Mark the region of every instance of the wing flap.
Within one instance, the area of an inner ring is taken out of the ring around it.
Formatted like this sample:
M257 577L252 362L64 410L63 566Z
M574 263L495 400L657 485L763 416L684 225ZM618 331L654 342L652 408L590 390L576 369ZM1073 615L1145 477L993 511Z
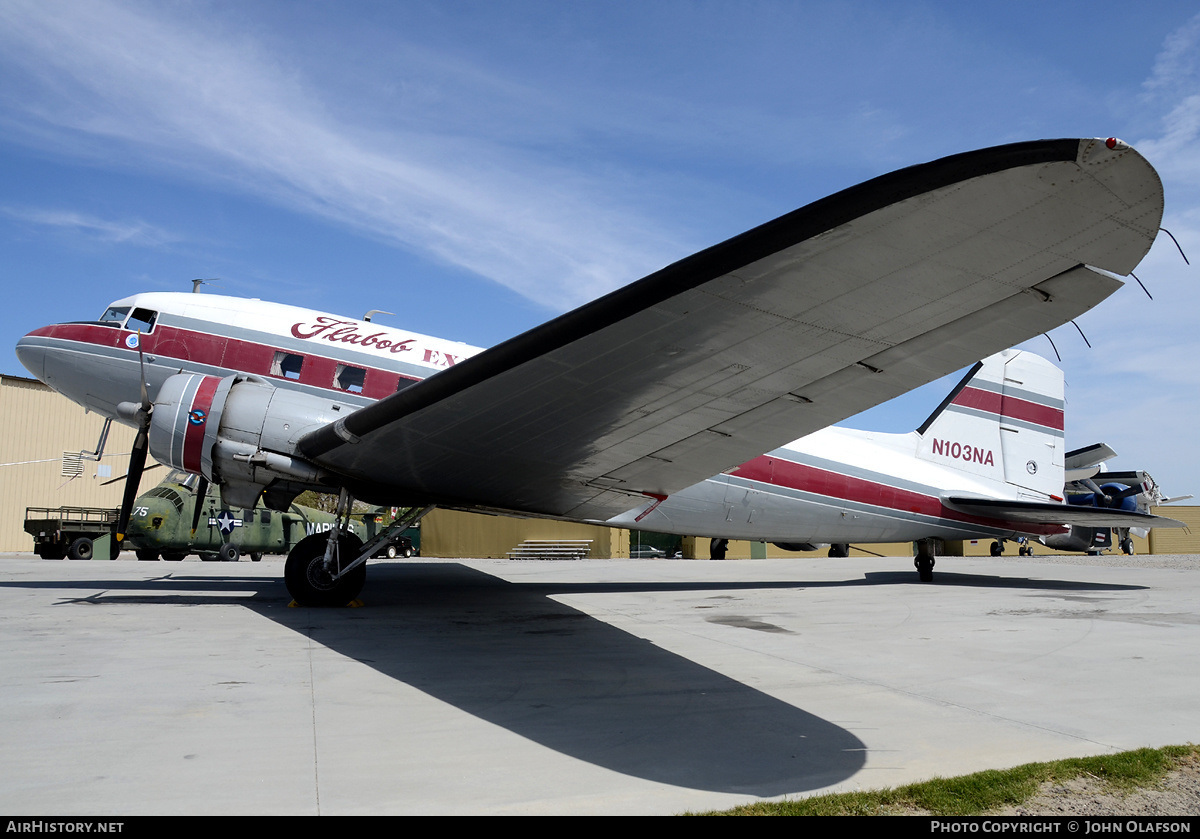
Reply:
M342 420L354 444L327 427L302 438L300 452L341 476L363 497L409 498L574 518L608 519L645 493L668 494L1061 324L1094 306L1121 284L1082 265L1118 270L1135 265L1154 240L1162 210L1161 186L1152 168L1132 150L1119 148L1085 160L1100 141L1032 142L960 155L887 175L815 203L667 268L500 345Z

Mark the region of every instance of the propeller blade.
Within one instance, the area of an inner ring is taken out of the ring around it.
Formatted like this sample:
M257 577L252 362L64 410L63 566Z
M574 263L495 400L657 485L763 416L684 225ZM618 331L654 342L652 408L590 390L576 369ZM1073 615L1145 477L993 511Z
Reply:
M137 345L140 371L140 390L141 402L138 414L138 430L130 457L123 497L111 550L111 557L114 561L119 555L129 522L134 502L137 496L141 478L145 470L148 447L148 434L153 406L149 399L145 371L145 360L140 338L141 334L139 329Z
M193 516L191 528L191 537L194 538L203 509L206 503L209 481L201 474L196 490Z
M1132 496L1140 495L1143 491L1141 484L1127 487L1123 490L1117 491L1112 497L1119 500Z
M145 427L139 429L132 449L123 497L112 547L111 558L116 559L121 549L131 515L133 505L138 493L140 481L145 468L148 446L148 433Z
M145 360L140 338L141 334L139 330L137 347L139 359L140 373L140 384L141 408L147 415L153 409L148 397L145 370Z

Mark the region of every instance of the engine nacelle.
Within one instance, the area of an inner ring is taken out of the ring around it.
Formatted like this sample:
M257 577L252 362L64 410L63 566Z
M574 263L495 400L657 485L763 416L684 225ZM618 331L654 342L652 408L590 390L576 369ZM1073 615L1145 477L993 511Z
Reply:
M288 389L278 388L260 377L237 375L221 378L200 374L179 373L165 380L155 400L149 431L149 449L154 458L168 466L204 476L221 487L223 502L232 507L252 508L263 490L274 481L283 480L319 486L325 473L317 466L294 456L296 441L306 433L334 421L353 411L353 406Z

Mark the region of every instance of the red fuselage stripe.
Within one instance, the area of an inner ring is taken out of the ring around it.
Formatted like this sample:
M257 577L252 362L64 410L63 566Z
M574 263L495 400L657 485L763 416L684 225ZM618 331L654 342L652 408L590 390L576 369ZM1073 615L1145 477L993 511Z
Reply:
M1030 401L975 388L965 387L955 398L951 404L978 410L1055 429L1060 431L1064 430L1064 412L1060 409Z
M159 324L152 333L140 336L141 347L144 353L191 361L195 363L278 379L284 378L271 373L276 350L305 356L298 383L322 388L335 393L344 392L333 386L338 360L290 346L272 346L219 335L197 332ZM125 350L124 340L129 333L123 329L85 324L59 324L41 328L30 333L34 336L54 338ZM355 364L366 370L362 396L377 400L395 393L401 380L408 382L421 381L417 376L401 374L389 369Z
M1023 532L1052 534L1062 532L1062 526L1012 522L969 515L944 506L938 497L903 489L878 482L846 475L782 459L772 455L762 455L742 465L731 473L736 476L772 485L842 500L908 513L950 520L957 523L984 525L999 529Z

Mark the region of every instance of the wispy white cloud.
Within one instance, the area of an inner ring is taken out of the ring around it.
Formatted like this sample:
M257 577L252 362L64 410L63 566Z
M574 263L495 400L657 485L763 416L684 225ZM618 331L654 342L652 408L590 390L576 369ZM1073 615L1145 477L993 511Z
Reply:
M1139 142L1139 149L1156 161L1156 165L1165 176L1194 188L1200 187L1200 13L1167 37L1150 76L1143 84L1143 97L1163 111L1161 129L1156 135Z
M386 128L349 124L332 115L337 108L302 72L249 36L173 7L96 0L50 4L13 0L0 5L0 59L10 80L1 94L10 128L74 152L120 159L134 153L140 165L157 165L223 181L288 207L331 218L493 279L551 308L565 308L610 290L687 252L672 232L640 213L632 197L593 175L548 163L518 150L467 135L440 133L426 125L393 119Z
M100 218L87 214L74 211L13 207L0 207L0 213L9 218L31 224L79 233L91 240L110 243L129 244L146 247L161 247L180 241L179 237L161 228L142 221L120 221Z

